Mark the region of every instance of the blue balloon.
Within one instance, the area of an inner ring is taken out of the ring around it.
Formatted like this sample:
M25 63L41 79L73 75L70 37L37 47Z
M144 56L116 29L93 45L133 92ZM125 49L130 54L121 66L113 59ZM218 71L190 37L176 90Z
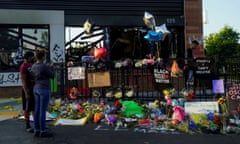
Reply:
M162 32L156 32L151 30L149 31L148 31L147 35L144 36L144 38L150 42L156 42L161 40L163 35Z

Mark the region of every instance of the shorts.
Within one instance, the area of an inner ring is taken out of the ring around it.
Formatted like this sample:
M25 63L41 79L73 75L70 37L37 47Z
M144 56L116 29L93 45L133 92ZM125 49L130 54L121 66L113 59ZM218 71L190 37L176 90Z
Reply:
M24 90L22 88L22 109L25 111L30 112L34 111L34 108L35 104L33 90L30 90L29 95L30 93L30 97L29 100L26 99Z

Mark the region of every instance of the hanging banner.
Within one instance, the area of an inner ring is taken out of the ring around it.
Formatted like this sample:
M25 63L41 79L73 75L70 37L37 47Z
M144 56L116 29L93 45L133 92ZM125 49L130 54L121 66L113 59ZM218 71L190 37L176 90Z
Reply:
M68 80L81 80L85 79L85 67L69 67L68 70Z

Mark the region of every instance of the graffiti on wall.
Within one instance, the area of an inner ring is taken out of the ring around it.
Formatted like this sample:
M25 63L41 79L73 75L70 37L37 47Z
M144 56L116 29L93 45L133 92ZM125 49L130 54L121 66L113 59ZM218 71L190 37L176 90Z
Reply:
M60 63L65 61L64 56L64 48L62 48L57 44L55 44L51 52L51 61L54 63Z
M22 85L20 77L20 73L18 72L8 72L6 73L0 73L0 87L15 86L20 86Z

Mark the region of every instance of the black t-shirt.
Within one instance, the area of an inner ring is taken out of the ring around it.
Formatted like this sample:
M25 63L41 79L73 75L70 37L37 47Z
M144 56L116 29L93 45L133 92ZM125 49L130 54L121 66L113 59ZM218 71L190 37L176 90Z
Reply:
M192 58L193 60L194 56L193 51L191 48L188 48L187 51L187 58Z
M194 70L195 68L194 56L193 52L194 51L190 48L187 49L187 53L188 67L189 69Z

